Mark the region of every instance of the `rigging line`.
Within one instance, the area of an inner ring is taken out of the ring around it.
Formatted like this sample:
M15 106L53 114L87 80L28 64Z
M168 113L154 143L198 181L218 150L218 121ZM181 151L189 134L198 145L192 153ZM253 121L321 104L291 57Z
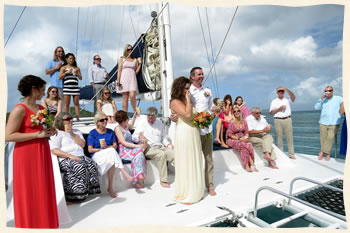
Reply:
M206 51L208 61L209 65L210 68L211 66L210 59L207 45L204 32L203 26L200 13L199 8L197 5L197 10L200 23L202 34L203 38ZM213 79L214 88L215 88L215 84Z
M99 53L100 54L103 48L104 39L106 26L107 9L107 6L105 6L104 21L103 25L102 38L101 44L100 48Z
M26 7L25 5L21 13L14 26L12 30L9 35L9 36L6 41L4 47L5 49L6 47L6 46L14 31L16 27L24 12L26 8Z
M134 50L143 39L144 41L144 38L150 29L151 29L152 25L151 23L149 27L146 31L142 36L142 40L141 38L133 48L132 53ZM115 72L111 75L110 76L109 78L103 86L102 88L104 88L113 77L115 76L119 69L119 64L118 67ZM155 18L155 20L158 20L159 17L165 8L168 4L168 2L167 2ZM94 98L99 95L99 94L102 89L94 95L88 102L89 103L91 103ZM80 110L80 112L85 109L85 108L87 104L85 104ZM126 58L127 59L129 56L126 57Z
M215 64L218 58L219 54L220 54L222 49L227 37L229 31L231 27L236 14L239 6L237 5L236 9L231 20L229 27L226 33L223 41L218 52L216 57L214 61L214 65ZM213 66L212 66L209 71L209 74L208 75L210 74L213 68ZM207 79L210 76L207 76L208 77L204 80L204 84L205 83Z
M78 57L78 39L79 25L80 8L81 7L78 7L77 20L76 36L76 47L75 56Z
M209 37L211 50L212 59L214 60L214 53L212 43L211 34L209 22L208 13L207 8L205 8L207 22L208 30ZM218 96L219 96L218 84L217 80L217 76L215 62L214 64L214 74L213 78L215 82L216 86L217 97ZM214 78L215 76L215 80Z
M137 40L137 36L133 22L131 15L130 9L128 6L128 11L129 15L133 30L136 41Z

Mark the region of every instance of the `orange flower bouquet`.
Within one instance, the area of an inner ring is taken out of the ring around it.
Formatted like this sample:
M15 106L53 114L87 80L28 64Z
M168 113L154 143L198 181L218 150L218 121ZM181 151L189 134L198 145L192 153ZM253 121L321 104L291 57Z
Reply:
M203 128L208 128L212 123L215 116L214 115L204 111L204 112L197 113L193 120L193 124L202 129ZM211 138L211 134L207 134L208 137Z
M51 128L53 127L54 117L48 113L47 109L41 109L43 110L39 110L36 114L31 114L30 116L32 124L32 126L38 126L42 125L46 127L47 128Z

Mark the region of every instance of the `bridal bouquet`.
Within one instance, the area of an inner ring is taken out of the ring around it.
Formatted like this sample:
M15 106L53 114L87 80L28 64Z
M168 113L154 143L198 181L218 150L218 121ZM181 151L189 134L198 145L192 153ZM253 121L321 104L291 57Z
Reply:
M48 113L47 109L41 109L43 110L39 110L36 114L31 114L30 116L32 124L32 126L38 126L42 125L46 127L47 128L51 128L53 127L54 117Z
M193 123L198 127L202 129L203 128L207 128L212 124L214 117L214 115L204 111L204 112L197 113L193 120ZM211 135L211 134L207 134L207 135L210 139Z

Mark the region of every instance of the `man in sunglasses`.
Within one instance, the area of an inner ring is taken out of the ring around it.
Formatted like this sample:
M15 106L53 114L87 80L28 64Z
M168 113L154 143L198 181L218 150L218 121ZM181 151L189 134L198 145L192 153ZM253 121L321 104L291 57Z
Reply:
M262 116L261 115L261 109L257 107L253 107L251 110L251 114L246 118L246 121L248 125L249 135L249 139L253 145L253 146L262 147L264 155L264 160L265 158L268 162L270 168L272 168L277 169L276 162L275 164L276 156L272 146L273 142L273 138L270 133L272 127L271 125L267 123L266 119Z
M65 54L64 50L62 46L57 46L55 50L54 51L53 59L49 61L45 68L45 73L50 76L50 82L51 86L53 86L57 87L59 96L61 98L62 102L62 106L64 106L63 87L63 81L59 79L59 73L60 69L64 62L65 58Z
M109 75L106 70L101 64L101 58L98 54L93 57L93 65L89 68L88 73L88 78L90 82L93 87L93 91L94 97L95 95L94 102L94 112L95 114L97 110L96 101L100 94L101 89L103 88L106 82L109 78Z
M341 122L341 113L340 109L343 103L343 98L339 96L333 95L334 90L332 86L327 86L324 91L322 96L315 105L315 110L321 110L321 114L319 122L320 126L320 134L321 152L319 152L319 160L323 160L323 156L326 156L325 160L330 160L330 152L340 124Z
M167 162L171 163L174 162L174 148L166 134L162 123L157 117L158 113L157 108L153 107L149 107L146 111L147 119L145 119L137 125L133 134L133 141L137 143L140 142L145 143L148 145L144 152L146 157L156 161L159 172L160 179L160 183L162 187L169 188L168 179Z
M277 144L280 150L283 151L283 135L285 135L287 140L288 150L289 157L292 159L296 159L294 155L293 132L291 115L291 111L290 102L294 102L296 97L288 88L282 87L277 87L277 95L278 97L274 99L271 103L269 113L274 116L275 135L277 136ZM286 90L290 98L285 98L284 96Z

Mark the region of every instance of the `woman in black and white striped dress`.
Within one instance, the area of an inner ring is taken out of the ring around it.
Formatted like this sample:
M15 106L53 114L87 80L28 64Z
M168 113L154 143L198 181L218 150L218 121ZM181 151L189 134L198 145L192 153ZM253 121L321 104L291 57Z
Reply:
M65 60L64 65L60 68L59 79L62 80L63 78L63 84L64 106L64 110L65 112L69 112L69 108L71 96L73 97L73 101L76 115L76 118L79 122L79 114L80 110L79 101L80 89L78 84L79 80L82 80L82 76L80 70L81 69L77 66L74 54L70 53L69 53L65 55Z

